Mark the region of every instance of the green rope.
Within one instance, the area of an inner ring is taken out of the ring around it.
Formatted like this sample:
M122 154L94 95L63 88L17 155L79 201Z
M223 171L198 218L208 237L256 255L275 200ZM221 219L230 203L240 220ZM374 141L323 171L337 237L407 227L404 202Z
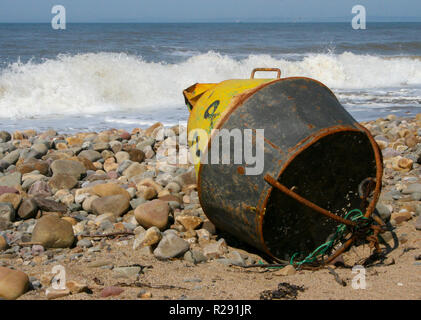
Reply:
M297 262L294 262L294 258L300 253L298 252L291 257L290 262L291 265L296 265L300 266L300 265L312 263L320 257L322 257L333 249L334 245L341 239L343 239L347 226L343 224L338 225L335 233L333 237L329 240L317 248L305 258L301 261ZM367 223L369 219L364 216L360 209L353 209L347 213L344 217L345 219L349 219L354 222L361 220L366 220ZM365 227L367 224L364 224ZM354 215L351 217L349 216Z

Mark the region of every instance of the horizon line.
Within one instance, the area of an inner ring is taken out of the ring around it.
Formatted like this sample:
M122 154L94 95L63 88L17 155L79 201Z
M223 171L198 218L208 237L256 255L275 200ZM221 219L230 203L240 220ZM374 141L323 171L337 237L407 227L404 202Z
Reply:
M233 21L67 21L66 24L232 24L263 23L290 24L317 23L351 23L351 21L349 20L327 21L313 20L297 21L293 20L289 21L261 21L255 20L246 21L237 20ZM421 17L416 20L375 20L367 21L367 24L374 23L411 23L409 22L417 23L421 22ZM0 24L51 24L51 21L0 21Z

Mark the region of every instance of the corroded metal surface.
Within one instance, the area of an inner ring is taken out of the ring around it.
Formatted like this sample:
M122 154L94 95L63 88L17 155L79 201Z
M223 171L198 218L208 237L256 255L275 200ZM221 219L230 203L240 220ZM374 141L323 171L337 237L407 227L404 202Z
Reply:
M308 253L324 242L334 231L339 222L326 216L314 213L314 209L286 194L265 181L264 176L269 175L294 193L339 217L343 217L347 211L356 208L363 210L368 218L371 214L380 193L382 169L381 156L377 145L367 130L359 125L340 104L332 92L322 84L314 80L306 78L285 78L264 84L235 98L229 109L215 127L219 129L264 129L264 170L262 174L254 176L244 174L246 164L201 164L198 173L198 184L200 201L205 213L217 227L228 232L277 259L287 259L297 252ZM362 201L358 192L360 183L370 177L376 184L370 201ZM211 151L211 142L201 157L206 157ZM233 144L231 144L231 163L233 163Z

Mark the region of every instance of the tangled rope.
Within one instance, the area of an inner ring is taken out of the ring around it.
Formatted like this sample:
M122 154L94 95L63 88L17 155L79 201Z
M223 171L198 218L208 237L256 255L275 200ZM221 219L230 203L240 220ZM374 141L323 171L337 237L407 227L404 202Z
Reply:
M317 262L319 258L324 256L332 251L332 250L340 241L344 239L345 235L349 228L344 224L338 225L335 233L332 238L321 245L317 248L305 258L300 261L294 261L294 258L300 253L298 252L293 255L290 260L290 264L300 266L306 264L311 264ZM366 238L363 236L371 236L372 232L370 228L370 219L364 216L360 209L353 209L346 214L344 218L352 221L357 223L355 227L353 228L352 233L355 234L360 238Z

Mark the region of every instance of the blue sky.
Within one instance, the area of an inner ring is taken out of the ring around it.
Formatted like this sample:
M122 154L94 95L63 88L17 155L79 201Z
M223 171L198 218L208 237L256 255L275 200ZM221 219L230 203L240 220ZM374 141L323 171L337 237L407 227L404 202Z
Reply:
M351 9L354 5L361 4L365 6L367 11L367 22L374 21L421 21L421 1L417 0L211 0L73 0L0 0L0 22L50 22L52 17L51 8L55 5L63 5L67 12L67 22L220 22L251 21L255 22L326 21L348 21L352 18Z

